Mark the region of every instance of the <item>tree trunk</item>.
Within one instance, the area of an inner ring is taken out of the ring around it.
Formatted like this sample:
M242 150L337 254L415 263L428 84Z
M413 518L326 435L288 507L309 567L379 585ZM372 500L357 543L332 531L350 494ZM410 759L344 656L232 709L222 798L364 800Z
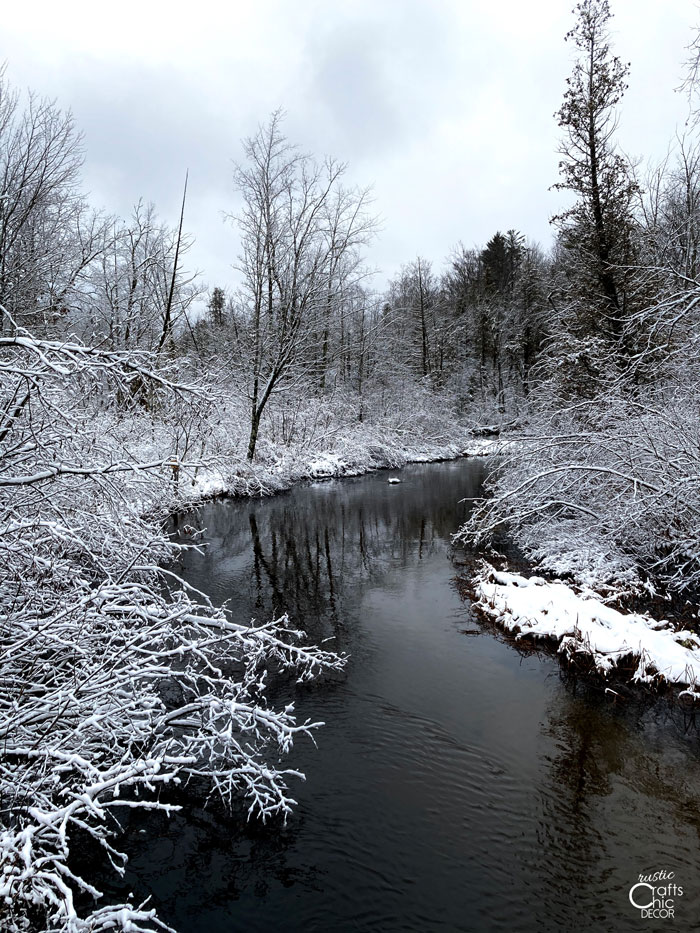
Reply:
M257 441L262 411L257 405L254 405L252 409L251 418L251 428L247 453L247 460L252 461L254 457Z

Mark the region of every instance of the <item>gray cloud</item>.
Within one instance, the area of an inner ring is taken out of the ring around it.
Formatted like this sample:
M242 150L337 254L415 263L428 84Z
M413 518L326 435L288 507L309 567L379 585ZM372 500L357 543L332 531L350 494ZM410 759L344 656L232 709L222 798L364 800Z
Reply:
M240 141L280 105L287 109L287 135L304 150L348 160L350 181L374 185L377 210L385 217L384 232L369 258L388 275L419 252L439 264L457 240L481 244L497 230L514 226L546 244L550 239L548 219L562 199L548 188L557 179L557 129L554 117L571 63L571 49L562 41L571 19L568 2L547 0L526 4L516 0L355 0L351 3L272 0L222 5L206 0L196 4L124 1L118 10L99 9L85 0L68 0L59 6L42 0L5 10L0 55L9 59L9 78L71 106L87 140L86 184L107 210L125 213L139 196L154 201L165 220L176 222L185 167L191 170L186 224L198 239L189 261L220 285L234 280L231 268L237 249L235 230L222 222L221 211L235 209L230 160L241 157ZM634 66L620 126L621 144L631 152L660 157L684 112L683 101L674 93L695 13L688 0L613 0L617 49Z
M362 4L352 7L354 15L347 19L327 25L308 38L306 45L311 74L307 94L323 122L330 126L333 140L348 157L366 159L378 158L430 130L446 101L438 91L449 79L455 63L455 50L452 44L454 18L447 4L399 3L390 2L365 8Z

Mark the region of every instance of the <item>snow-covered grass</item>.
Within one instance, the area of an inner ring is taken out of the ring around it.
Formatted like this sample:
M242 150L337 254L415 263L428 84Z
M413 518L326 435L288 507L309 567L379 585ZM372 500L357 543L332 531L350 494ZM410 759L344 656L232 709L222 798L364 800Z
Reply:
M579 591L561 582L549 582L540 577L498 571L486 563L474 582L478 607L519 639L550 639L557 643L560 655L569 660L584 658L605 678L623 662L626 668L633 661L632 682L651 684L665 682L686 687L684 692L700 698L700 638L688 630L675 630L667 620L655 620L646 615L622 612L606 604L592 591L584 589Z

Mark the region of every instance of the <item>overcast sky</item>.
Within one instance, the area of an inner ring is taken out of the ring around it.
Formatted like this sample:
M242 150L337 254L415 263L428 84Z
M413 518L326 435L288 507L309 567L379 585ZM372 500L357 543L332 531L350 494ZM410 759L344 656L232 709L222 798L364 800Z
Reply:
M331 154L349 163L349 179L362 185L372 184L384 228L368 257L380 271L378 286L419 253L439 267L456 242L481 246L498 229L516 228L546 246L552 241L548 220L561 197L547 190L557 177L557 126L553 115L560 103L573 52L563 37L572 24L571 0L281 0L167 2L122 0L117 4L36 0L4 5L0 49L11 82L54 97L72 110L86 140L85 181L95 204L125 216L139 196L155 203L163 219L176 224L185 168L191 172L185 225L198 241L187 259L213 284L229 286L235 282L236 231L221 215L236 208L230 165L241 156L241 141L281 105L287 112L286 131L291 141L319 156ZM630 87L623 104L618 138L628 154L660 158L686 115L686 101L674 90L682 78L686 47L700 18L695 0L612 0L615 50L632 65Z

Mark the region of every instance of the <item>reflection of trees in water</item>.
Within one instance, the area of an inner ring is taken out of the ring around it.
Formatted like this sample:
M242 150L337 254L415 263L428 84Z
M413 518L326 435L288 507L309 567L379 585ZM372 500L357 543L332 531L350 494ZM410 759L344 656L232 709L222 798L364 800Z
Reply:
M215 503L187 517L187 523L204 529L205 552L186 555L186 579L195 586L221 600L230 599L232 611L240 620L265 619L284 611L315 640L337 633L336 648L345 649L344 628L357 604L362 587L379 584L392 571L445 551L449 536L461 523L465 511L458 501L476 491L465 479L465 471L447 471L449 482L420 476L394 490L383 479L333 484L323 488L303 488L271 500ZM312 917L324 890L323 866L314 851L298 850L300 809L289 828L246 825L244 817L190 806L186 813L164 820L157 815L129 828L130 870L123 882L111 880L122 890L152 891L162 917L192 918L192 929L208 929L209 917L221 927L230 915L239 929L302 929L305 910ZM326 838L340 833L331 813L325 812L319 851L333 849ZM289 895L284 890L295 887L295 917L288 916ZM270 695L287 697L285 684L274 683ZM257 927L260 900L265 902L264 927ZM303 763L303 748L294 753L294 764ZM292 697L303 711L303 695Z
M550 764L547 786L542 797L542 807L545 818L541 827L541 841L550 850L575 859L581 866L594 864L602 844L603 834L596 824L596 799L612 793L610 777L620 769L620 747L618 743L623 737L623 729L616 729L607 723L608 729L602 729L599 717L580 699L569 695L564 706L551 711L544 732L554 745L554 754L548 757ZM569 867L566 877L571 878Z
M639 872L694 865L700 855L700 808L697 801L696 771L689 767L689 748L675 746L658 705L645 710L632 702L623 710L612 708L602 699L569 691L557 694L557 704L551 706L541 732L550 752L541 758L549 764L540 784L538 842L533 869L549 883L543 886L543 929L565 929L573 916L581 917L581 928L632 930L639 917L627 912L627 891Z
M466 508L459 500L477 494L482 472L481 464L464 462L406 471L401 486L389 487L385 475L297 490L270 500L214 503L186 517L188 523L206 529L203 540L208 545L203 554L189 553L184 558L187 581L219 601L229 599L236 619L267 618L284 610L315 641L332 633L338 636L332 647L347 650L363 587L381 584L401 585L401 577L388 579L394 570L445 552L450 536L465 518ZM336 837L343 846L343 825L333 817L334 799L315 804L324 816L304 837L298 824L305 814L302 805L289 828L256 829L210 811L189 810L136 836L126 886L154 891L163 917L192 917L192 929L208 929L210 916L223 929L228 917L235 918L235 929L308 929L303 920L318 918L318 901L324 894L324 857L329 851L341 861L346 853L333 845ZM283 893L288 886L295 886L294 915L289 914L290 895ZM371 711L378 698L367 697L361 710ZM206 880L188 889L190 879ZM298 849L298 838L304 838L304 850ZM266 901L260 920L260 900ZM295 754L295 764L304 762Z
M271 500L213 503L187 517L189 523L206 529L204 539L207 545L204 555L190 554L184 558L187 579L203 591L231 599L231 609L243 621L252 616L263 619L287 611L292 621L318 637L337 633L345 621L348 595L357 596L357 586L379 582L389 570L423 559L444 547L465 516L466 506L459 501L476 493L482 476L482 464L461 462L413 469L400 486L392 487L380 476L297 489Z

